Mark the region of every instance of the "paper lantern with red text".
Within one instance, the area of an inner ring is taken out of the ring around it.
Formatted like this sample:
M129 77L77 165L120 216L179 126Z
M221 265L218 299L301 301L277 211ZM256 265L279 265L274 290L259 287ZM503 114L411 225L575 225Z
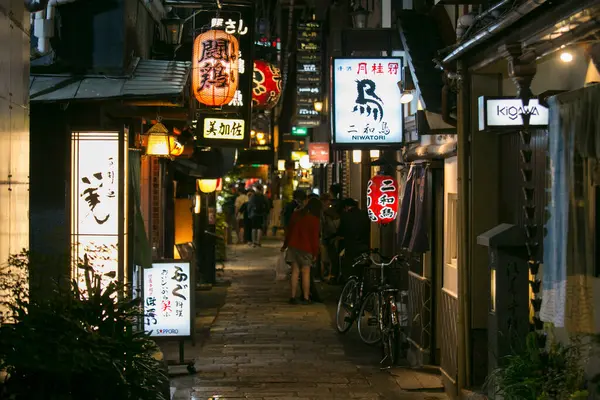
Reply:
M396 218L398 214L399 202L399 190L397 180L391 176L385 175L376 175L369 180L367 188L367 203L368 215L371 221L383 225L393 222Z
M197 36L194 42L193 51L193 58L192 85L194 96L201 104L215 107L226 105L232 101L238 88L239 74L239 43L237 38L220 30L209 30Z
M253 78L252 103L254 108L265 109L272 109L277 103L281 95L282 87L282 78L280 69L271 64L261 60L254 61Z

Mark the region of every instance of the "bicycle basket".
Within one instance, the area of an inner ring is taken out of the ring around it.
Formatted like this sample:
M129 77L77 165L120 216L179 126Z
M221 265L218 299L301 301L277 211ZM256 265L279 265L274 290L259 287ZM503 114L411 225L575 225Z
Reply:
M373 291L377 288L380 283L381 272L380 267L376 266L366 266L364 269L363 281L364 283L364 290L367 292Z

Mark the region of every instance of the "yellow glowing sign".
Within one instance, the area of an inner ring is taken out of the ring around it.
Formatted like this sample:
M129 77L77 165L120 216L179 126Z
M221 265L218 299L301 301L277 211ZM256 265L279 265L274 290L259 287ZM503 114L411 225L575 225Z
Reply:
M204 121L203 137L207 139L239 140L244 140L245 121L242 119L206 118Z
M127 205L127 190L121 191L122 187L127 187L127 173L120 173L120 166L127 165L127 133L123 138L119 132L73 132L71 140L71 224L73 275L83 286L85 279L82 269L78 268L78 264L85 264L91 267L96 274L102 275L104 280L108 282L114 273L114 278L119 278L122 261L127 258L124 252L127 246L125 242L127 222L127 216L120 204Z
M301 160L303 156L307 155L309 153L302 151L292 151L291 153L291 157L292 161L299 161Z

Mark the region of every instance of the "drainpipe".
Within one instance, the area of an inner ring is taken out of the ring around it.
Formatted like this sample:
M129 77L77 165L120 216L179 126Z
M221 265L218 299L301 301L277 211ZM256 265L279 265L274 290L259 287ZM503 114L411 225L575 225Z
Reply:
M52 49L50 45L50 40L54 35L54 30L55 26L54 22L55 12L55 8L59 5L70 3L77 0L46 0L46 10L38 11L35 16L34 23L34 36L38 38L38 51L42 54L49 53Z

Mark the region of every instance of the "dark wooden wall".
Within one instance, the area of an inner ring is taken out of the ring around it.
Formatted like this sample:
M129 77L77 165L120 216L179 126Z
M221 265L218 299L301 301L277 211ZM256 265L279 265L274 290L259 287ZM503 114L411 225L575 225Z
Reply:
M520 152L523 147L519 133L515 132L500 136L500 178L499 182L500 188L500 201L499 208L500 222L514 224L524 228L526 223L524 207L525 201L523 190L525 185L521 170L523 163ZM543 229L547 197L546 193L547 173L547 155L548 137L547 130L534 130L532 134L531 142L532 156L531 164L533 171L531 184L527 186L534 189L535 220L537 227L538 256L540 260L542 255Z

